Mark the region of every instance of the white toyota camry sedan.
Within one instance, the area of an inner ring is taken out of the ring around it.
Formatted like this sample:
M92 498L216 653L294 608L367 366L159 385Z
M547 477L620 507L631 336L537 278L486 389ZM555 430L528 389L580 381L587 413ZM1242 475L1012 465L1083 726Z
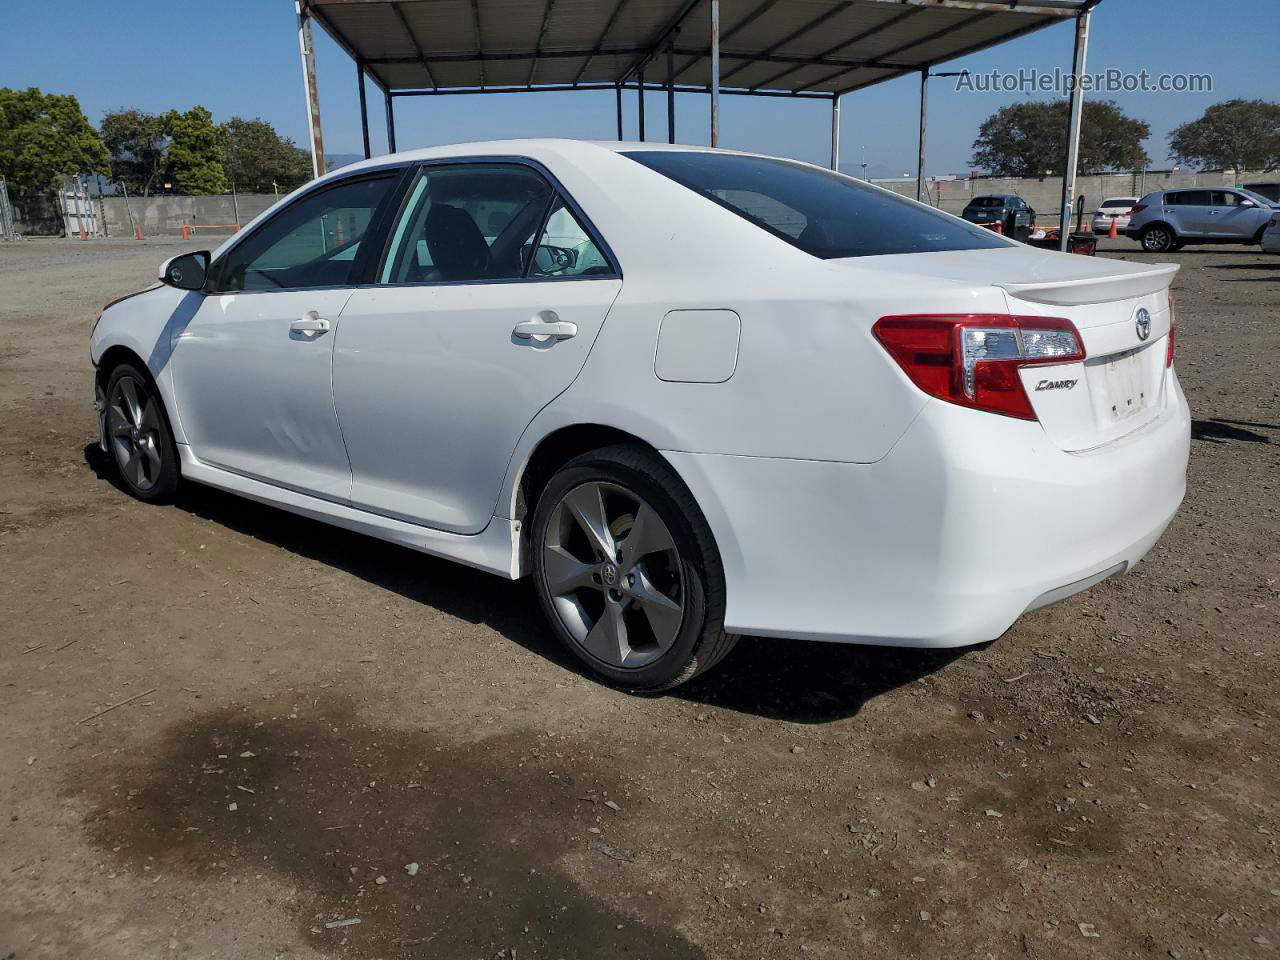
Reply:
M741 634L903 646L962 646L995 639L1021 615L1132 568L1162 533L1184 496L1190 414L1173 368L1172 267L1040 252L858 180L790 160L700 148L545 140L473 144L392 155L341 169L290 195L212 253L186 253L161 266L161 284L108 306L91 335L102 443L137 498L161 502L185 482L202 483L510 578L531 575L551 630L598 676L631 690L667 689L717 664Z

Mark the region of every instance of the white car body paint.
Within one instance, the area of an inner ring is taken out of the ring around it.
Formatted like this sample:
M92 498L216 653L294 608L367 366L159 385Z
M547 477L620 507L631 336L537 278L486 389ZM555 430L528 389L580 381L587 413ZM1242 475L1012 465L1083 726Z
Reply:
M1276 213L1270 220L1261 240L1261 249L1266 252L1280 253L1280 213Z
M742 633L914 646L955 646L994 639L1022 613L1133 566L1159 536L1183 498L1190 416L1173 369L1164 364L1171 268L1041 252L1010 241L996 249L820 260L617 152L658 146L555 141L515 141L436 148L365 162L328 175L322 183L381 166L451 158L529 157L551 172L611 247L623 277L581 281L382 286L294 293L286 314L327 311L334 326L320 337L275 342L259 359L234 359L223 338L266 331L272 321L223 323L214 297L158 287L109 307L95 329L90 353L97 364L112 347L133 351L148 365L170 414L185 477L511 578L526 574L520 480L531 457L548 435L586 423L625 431L661 452L689 487L711 525L727 574L726 628ZM871 325L887 314L973 314L1066 317L1077 326L1087 351L1084 361L1021 370L1039 421L1020 420L933 400L914 385L875 339ZM549 313L577 326L570 339L535 344L511 335L516 323ZM332 356L330 410L312 409L321 378L309 367L317 346ZM240 446L266 445L256 464L226 464L217 441L223 430ZM661 331L672 310L719 318L706 329L688 326L669 342ZM210 402L211 379L219 369L243 397ZM334 471L330 414L335 417L351 463ZM262 386L268 368L297 404ZM738 317L732 366L729 357L728 313ZM1039 381L1074 382L1072 389L1035 391ZM1134 332L1139 309L1150 317L1145 340ZM209 403L221 403L228 422L213 423Z

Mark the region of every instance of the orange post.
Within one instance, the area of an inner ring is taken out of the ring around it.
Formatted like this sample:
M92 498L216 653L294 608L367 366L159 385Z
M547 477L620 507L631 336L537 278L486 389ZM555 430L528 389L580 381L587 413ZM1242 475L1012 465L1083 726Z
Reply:
M189 226L184 223L182 227L182 238L185 243L189 238Z
M144 239L142 229L140 225L136 225L136 239L140 241Z
M1003 236L1003 225L1001 221L997 221L995 224L995 232L999 235Z

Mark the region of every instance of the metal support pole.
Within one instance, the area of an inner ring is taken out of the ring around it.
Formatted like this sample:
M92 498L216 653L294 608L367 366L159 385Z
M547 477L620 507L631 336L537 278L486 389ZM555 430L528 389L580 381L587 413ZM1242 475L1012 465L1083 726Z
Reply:
M313 173L313 177L320 177L325 171L325 163L323 141L320 122L320 113L309 8L307 0L295 0L295 9L297 17L300 55L307 105Z
M916 200L924 202L926 198L924 181L925 175L926 137L927 105L927 93L929 73L927 65L921 72L919 130L918 153L918 165L916 191Z
M1071 207L1075 190L1083 105L1083 90L1082 79L1086 66L1089 24L1091 14L1090 7L1086 6L1076 17L1076 32L1073 63L1073 82L1067 140L1067 151L1063 173L1063 185L1060 209L1059 240L1059 251L1068 250L1071 215Z
M839 172L840 105L840 95L833 95L832 100L831 129L831 170Z
M616 104L616 115L617 137L618 141L624 140L623 121L622 84L615 84Z
M710 146L714 148L719 146L719 110L720 88L720 13L719 0L711 0L710 9L711 55L711 105L710 128Z
M638 86L637 90L638 102L638 121L639 141L646 141L644 92L645 86L645 81L643 67L638 74Z
M667 49L667 70L666 77L667 99L668 138L669 144L675 144L675 102L674 79L674 36Z
M394 112L392 95L389 90L384 93L388 148L388 152L392 153L396 152L396 142Z
M366 95L364 66L360 63L356 63L356 73L359 96L360 114L364 156L368 160L371 156L370 137Z

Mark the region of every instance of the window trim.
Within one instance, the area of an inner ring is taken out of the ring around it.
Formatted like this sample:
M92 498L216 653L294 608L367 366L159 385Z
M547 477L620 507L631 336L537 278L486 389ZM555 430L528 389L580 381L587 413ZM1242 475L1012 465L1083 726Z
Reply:
M205 287L200 292L207 296L240 295L343 289L353 289L366 278L370 246L381 247L380 241L368 246L363 240L370 238L377 242L385 224L387 211L399 205L401 192L405 185L405 173L414 165L401 161L359 170L350 175L329 179L313 181L250 230L239 233L209 266ZM365 180L385 178L388 173L392 173L390 190L375 212L362 240L361 247L353 261L351 280L347 283L246 290L219 290L214 288L214 284L226 259L242 244L259 233L298 204L306 201L316 194Z
M380 253L356 288L407 288L522 283L568 282L623 279L622 267L612 249L586 213L560 181L545 165L530 157L506 155L480 155L476 156L437 158L413 161L400 185L401 193L395 205L395 214L388 217L380 242ZM539 228L538 237L545 228L547 215L557 199L562 200L611 267L611 272L576 276L541 277L529 276L527 264L524 276L497 279L485 278L470 280L433 280L398 283L380 281L390 250L390 244L395 226L408 212L406 208L412 188L421 171L431 167L506 164L528 167L542 177L551 188L551 194Z

